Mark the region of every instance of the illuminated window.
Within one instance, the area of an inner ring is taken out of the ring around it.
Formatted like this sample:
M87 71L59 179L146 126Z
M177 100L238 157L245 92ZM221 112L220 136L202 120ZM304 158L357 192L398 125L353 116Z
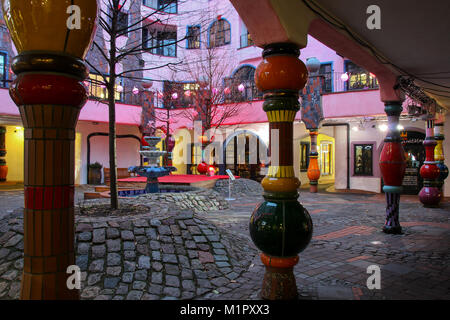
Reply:
M300 171L303 172L307 172L309 165L309 159L310 147L310 143L308 142L301 142L300 149L301 154L300 155Z
M354 144L354 175L358 175L371 176L373 175L373 144Z
M200 47L200 26L188 26L187 29L187 49L199 49Z
M332 142L328 141L323 141L320 143L319 152L320 157L319 161L319 165L322 177L323 176L332 175L332 161L333 157L332 150Z
M373 89L378 88L378 82L375 76L366 70L362 68L350 61L345 61L345 71L349 74L349 78L346 84L346 90L356 90Z
M229 23L229 22L224 19L220 19L220 20L215 21L211 26L209 30L209 47L217 47L225 45L231 43L231 27Z
M107 90L103 83L103 77L100 75L94 74L90 74L89 77L90 81L89 88L89 94L91 98L100 100L104 100L108 99L108 95ZM117 83L116 85L115 96L115 100L120 101L121 101L122 97L120 92L117 91ZM107 80L109 80L109 77L106 77Z

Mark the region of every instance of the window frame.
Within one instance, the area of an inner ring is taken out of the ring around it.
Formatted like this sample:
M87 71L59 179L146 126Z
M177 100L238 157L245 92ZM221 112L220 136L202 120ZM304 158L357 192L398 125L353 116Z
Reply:
M186 28L186 49L190 50L201 49L201 25L187 25ZM197 28L198 30L198 40L194 41L194 43L197 42L198 42L198 47L190 47L191 40L192 41L193 41L190 37L189 32L189 30L193 28Z
M324 82L322 88L322 93L330 93L334 92L334 82L333 75L334 77L333 61L325 61L327 62L322 62L320 65L319 71L319 75L324 76ZM330 91L326 91L325 88L326 79L325 75L328 74L330 75L330 80L329 78L330 84ZM321 71L322 67L328 66L327 65L331 66L330 67L330 72L328 73L322 73Z
M232 28L231 27L231 23L226 19L222 17L223 18L217 19L213 22L211 24L208 29L208 48L219 47L231 44L232 40L231 36L231 32ZM212 33L211 32L215 26L215 25L221 23L219 22L223 22L224 26L225 24L230 28L226 29L224 27L223 30L214 31L214 43L212 43L211 38ZM216 44L217 40L217 34L219 33L223 33L223 43L218 45ZM229 32L229 40L227 43L227 32Z
M356 142L354 143L353 144L353 176L372 177L374 176L374 158L375 144L373 143L360 142ZM366 147L370 146L371 148L370 168L370 172L365 169L367 168L363 167L363 172L361 173L357 173L356 170L357 159L356 155L356 151L357 147L363 147L362 152L363 152L361 156L363 156L365 148Z
M301 141L300 144L300 172L307 172L309 167L310 158L309 153L310 155L310 142L306 141ZM303 146L307 147L306 148L304 154L304 150ZM305 164L306 164L306 166L302 165Z
M0 51L0 55L3 56L4 60L3 69L3 76L0 80L0 87L4 88L8 88L8 53L4 51Z
M362 90L379 89L379 85L377 77L372 78L369 71L366 70L350 60L344 60L344 72L349 74L349 79L345 83L345 91L355 91ZM352 78L354 75L359 79L360 87L355 87L351 86ZM366 85L362 88L362 81L360 76L365 75L366 79L364 83ZM353 68L360 71L356 73L349 70L349 67Z
M156 55L160 56L176 58L177 56L177 46L178 36L177 29L175 26L174 31L161 31L155 30L158 37L153 38L149 29L149 27L143 27L142 30L142 47L145 52ZM168 39L158 38L159 34L172 34L176 35L174 39ZM173 48L174 55L165 54L165 50L168 50L169 48ZM160 42L167 40L173 40L173 43L164 44L164 43L160 44ZM144 32L147 32L147 37L144 36ZM148 45L149 42L152 45Z
M165 10L161 10L162 5L161 4L162 1L165 1L163 0L152 0L157 3L156 4L156 5L148 3L146 2L151 0L143 0L142 3L145 6L153 9L160 12L171 14L178 14L178 0L172 0L172 2L175 2L175 10L174 12L170 12ZM167 6L166 9L170 8L172 6Z

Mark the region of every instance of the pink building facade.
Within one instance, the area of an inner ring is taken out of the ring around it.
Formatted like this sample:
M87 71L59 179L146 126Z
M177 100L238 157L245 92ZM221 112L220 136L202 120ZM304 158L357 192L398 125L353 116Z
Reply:
M370 74L312 37L308 35L308 46L301 51L300 59L306 62L307 58L316 57L321 63L321 73L326 81L322 99L324 118L318 139L319 162L322 174L319 184L340 189L351 189L381 192L382 182L378 161L383 144L387 121L377 84L376 75ZM180 67L187 62L200 59L207 54L208 48L215 47L215 53L222 61L224 78L232 79L239 74L250 74L262 60L260 48L253 46L246 27L229 1L195 0L181 3L149 18L150 23L158 18L164 27L156 33L162 39L182 39L174 45L142 54L142 69L149 69L154 66L173 65L169 67L142 71L142 80L152 84L150 88L143 88L137 79L138 96L143 96L143 90L150 91L157 116L154 125L158 127L165 127L167 123L159 120L165 118L166 109L158 108L164 106L160 95L171 95L170 89L175 84L188 84L196 81L189 70ZM264 146L269 145L269 124L262 106L263 100L251 90L252 79L245 79L242 101L238 103L239 113L226 119L220 128L224 133L223 146L225 153L226 167L241 176L259 179L266 174L264 161L258 158L257 164L250 164L244 154L244 159L238 159L236 148L239 138L248 143L253 136ZM108 106L93 99L82 110L77 128L76 145L76 184L87 184L88 163L98 162L108 167L108 152L107 137L100 135L108 132ZM124 137L118 139L117 148L118 167L124 168L139 164L141 160L138 152L140 147L142 104L128 104L119 100L116 105L117 134ZM0 89L0 126L7 127L6 144L9 149L6 159L10 167L10 180L19 181L24 178L20 160L23 156L23 134L19 112L9 96L8 89ZM400 124L406 141L416 139L409 147L410 174L405 181L411 193L417 193L422 188L418 170L423 160L419 141L424 138L425 121L413 121L407 114L406 102ZM194 141L181 138L192 132L193 122L179 112L189 112L191 106L176 102L177 108L170 110L170 129L177 142L174 150L173 161L179 173L195 173L195 163L192 167L182 161ZM301 120L300 111L294 124L294 170L304 186L308 184L307 171L309 146L309 134ZM141 18L150 15L158 5L158 0L142 0L140 11ZM128 24L132 23L132 9L127 1L124 8L128 14ZM125 35L117 43L119 48L125 47L129 39ZM142 34L142 42L148 41L148 36L154 29ZM219 38L210 37L214 29L221 33ZM11 59L15 51L5 52L7 61ZM445 187L445 195L450 197L450 187ZM198 154L191 159L195 162L201 161ZM443 148L450 149L448 138ZM182 90L188 91L190 87L184 86ZM447 125L444 133L449 134ZM119 64L117 72L123 68ZM183 39L189 34L194 36ZM101 35L107 40L106 34Z

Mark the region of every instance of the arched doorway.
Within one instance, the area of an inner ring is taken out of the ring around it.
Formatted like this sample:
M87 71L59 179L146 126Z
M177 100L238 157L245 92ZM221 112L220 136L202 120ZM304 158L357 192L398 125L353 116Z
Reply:
M224 144L224 160L226 169L230 169L233 174L241 177L259 181L261 181L267 173L267 165L262 160L260 156L260 151L268 150L266 145L259 136L252 132L247 130L245 130L236 132L227 138ZM255 156L251 157L251 152L256 152Z

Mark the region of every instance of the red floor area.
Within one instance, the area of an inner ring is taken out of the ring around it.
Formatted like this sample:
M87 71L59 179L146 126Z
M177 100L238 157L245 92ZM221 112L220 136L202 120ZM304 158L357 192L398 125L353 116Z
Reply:
M229 179L228 175L217 175L212 177L203 175L171 175L158 178L158 182L163 183L185 183L183 184L189 183L193 183L202 181L206 181L216 179ZM118 179L118 181L125 182L146 182L148 178L142 177L133 177L131 178ZM240 178L237 175L236 178Z

